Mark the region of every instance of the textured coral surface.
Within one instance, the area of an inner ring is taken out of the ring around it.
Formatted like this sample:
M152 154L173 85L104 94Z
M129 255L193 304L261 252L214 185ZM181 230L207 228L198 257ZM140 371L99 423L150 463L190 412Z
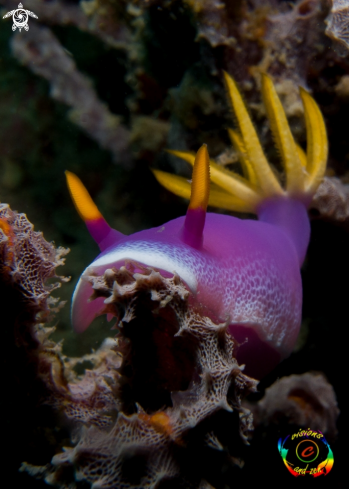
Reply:
M2 317L1 321L4 350L1 356L2 385L1 410L4 419L3 440L7 448L2 461L13 478L18 470L21 461L30 453L33 461L45 463L48 454L54 455L56 446L65 435L63 431L55 427L56 422L54 413L44 405L50 391L46 381L56 375L58 382L65 383L60 375L61 361L59 354L60 346L48 340L48 336L55 329L44 325L63 304L49 294L67 280L56 276L56 267L64 263L63 256L69 251L62 248L57 249L43 238L42 233L36 232L24 214L19 214L13 211L5 204L0 204L0 290Z
M154 269L142 269L141 265L130 262L119 270L107 270L103 276L84 276L93 285L94 298L105 297L106 313L114 315L119 332L115 339L106 340L98 351L79 359L65 357L60 346L49 339L52 328L44 327L55 301L49 296L58 284L47 285L47 279L55 276L55 267L63 263L61 256L67 252L46 242L40 233L34 232L25 215L12 212L6 204L0 207L0 237L2 297L15 303L14 324L6 324L9 345L20 365L15 362L15 377L27 392L27 410L48 410L51 417L58 416L60 421L56 430L44 417L38 425L43 431L43 438L35 448L39 452L51 443L59 450L63 429L69 429L72 447L54 456L51 461L48 452L44 464L29 463L46 456L42 453L32 454L25 442L22 469L56 487L76 487L77 481L85 481L95 488L142 488L159 487L163 481L173 481L183 487L204 487L206 475L202 467L196 465L198 452L217 448L221 445L215 432L220 423L219 414L227 411L236 443L246 442L252 427L252 417L249 410L241 405L242 398L255 390L257 382L243 374L233 355L234 343L226 324L215 324L195 306L188 291L177 276L165 279ZM88 361L92 367L77 376L75 365ZM10 402L16 406L23 392ZM14 379L10 375L7 381L10 387ZM25 428L30 434L34 426Z
M135 268L139 269L139 264L129 263L119 270L107 270L103 277L84 277L93 284L95 297L105 297L106 311L116 316L119 332L115 340L110 342L109 348L97 352L93 371L87 371L81 379L67 384L67 390L64 394L60 385L49 385L52 393L48 402L64 415L74 427L74 448L67 448L64 453L55 456L45 478L48 483L64 487L73 467L76 479L90 482L93 488L152 488L170 479L183 487L199 487L204 483L205 471L195 466L198 452L216 441L215 424L219 423L219 415L224 409L230 413L231 421L236 427L236 440L240 436L246 441L253 424L249 410L241 407L241 399L254 390L257 382L244 375L233 356L233 341L224 324L216 325L189 304L189 293L177 276L167 280L151 268L136 274Z

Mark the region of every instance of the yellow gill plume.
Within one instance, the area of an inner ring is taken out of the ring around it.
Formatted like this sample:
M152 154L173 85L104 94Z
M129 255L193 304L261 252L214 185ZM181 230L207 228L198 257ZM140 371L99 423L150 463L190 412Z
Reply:
M306 155L300 146L296 143L290 130L284 110L277 94L271 78L266 74L262 74L262 92L267 114L275 142L281 156L284 165L286 176L286 189L284 190L271 168L267 160L244 102L235 82L228 74L224 73L225 81L229 98L235 114L239 130L228 130L231 141L238 154L244 176L238 174L224 168L210 159L210 174L212 183L208 205L227 209L233 211L250 212L255 213L260 203L269 197L286 196L309 199L314 194L324 175L328 149L325 125L319 108L308 92L301 88L300 92L304 108L308 142ZM155 177L167 189L178 195L189 199L191 194L189 181L182 177L157 170L153 170ZM168 150L168 152L194 165L195 155L189 152Z
M307 136L307 162L306 167L307 175L305 181L305 191L309 194L313 195L321 182L325 173L328 153L328 144L325 124L320 110L315 101L306 90L300 87L300 93L304 107Z

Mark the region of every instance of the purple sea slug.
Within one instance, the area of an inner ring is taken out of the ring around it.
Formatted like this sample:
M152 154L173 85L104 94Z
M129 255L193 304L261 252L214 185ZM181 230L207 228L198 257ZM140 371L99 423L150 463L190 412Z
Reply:
M285 190L268 163L242 98L233 79L225 74L227 90L240 130L228 130L241 162L244 176L229 171L210 160L205 144L200 148L196 156L190 153L171 151L194 166L191 185L185 178L153 170L159 182L174 193L190 199L187 214L158 227L126 236L111 228L105 221L79 179L74 174L67 172L68 186L77 209L102 252L88 268L88 273L99 275L112 268L128 267L128 263L154 267L165 277L178 274L191 292L193 306L215 321L223 322L236 341L234 354L239 362L245 364L245 373L260 378L291 353L296 341L301 322L302 290L300 271L309 242L310 230L307 208L325 172L328 148L325 125L319 108L308 92L301 88L300 93L304 108L307 136L307 153L295 143L282 106L269 75L262 75L262 91L266 110L275 141L283 162L286 176ZM77 332L84 331L95 317L108 312L107 303L102 297L89 301L93 292L91 284L85 280L83 274L75 289L72 307L72 323ZM231 216L206 212L207 205L257 214L258 220L242 220Z

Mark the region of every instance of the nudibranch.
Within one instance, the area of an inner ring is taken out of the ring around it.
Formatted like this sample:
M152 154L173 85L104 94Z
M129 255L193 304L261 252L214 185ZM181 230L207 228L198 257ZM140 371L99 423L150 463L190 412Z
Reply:
M224 322L236 341L236 359L246 365L246 374L260 378L291 353L296 341L301 322L302 288L300 269L306 253L310 235L310 227L307 208L325 173L328 147L325 124L318 106L307 90L299 89L304 108L307 137L307 153L294 141L283 107L270 77L262 74L262 94L271 129L285 169L286 184L284 189L268 163L242 97L233 79L225 73L226 87L240 130L228 130L231 140L238 153L244 176L231 172L210 160L204 144L195 155L185 152L171 151L194 166L191 184L182 177L154 170L157 180L169 190L190 200L186 215L173 220L159 227L124 236L107 224L78 177L66 171L69 190L77 209L102 252L87 269L99 275L109 268L119 268L130 261L157 269L165 278L177 272L191 292L196 302L212 319ZM81 277L75 289L72 306L72 323L77 332L85 330L94 318L103 313L103 298L88 302L93 291L90 284ZM255 213L259 220L242 220L232 216L206 212L208 205L235 211Z

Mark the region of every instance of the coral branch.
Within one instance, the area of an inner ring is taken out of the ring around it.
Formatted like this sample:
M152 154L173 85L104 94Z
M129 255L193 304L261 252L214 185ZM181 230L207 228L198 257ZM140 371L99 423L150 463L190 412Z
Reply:
M126 25L121 22L115 22L116 15L113 11L112 22L110 19L110 9L99 8L98 2L90 1L82 2L82 6L62 0L51 0L48 2L44 0L26 0L25 7L37 13L41 22L51 25L72 25L99 38L108 45L115 48L129 49L129 43L131 36L130 32ZM0 3L10 10L14 7L12 0L2 0ZM106 26L106 20L110 22L107 30Z
M89 80L78 71L73 60L63 48L49 28L32 25L26 36L13 36L12 47L14 54L22 64L29 67L32 71L48 80L51 86L51 97L71 107L69 114L70 119L82 128L104 148L110 150L119 164L129 164L129 155L127 150L129 135L128 130L121 125L120 117L112 114L106 105L99 101Z

